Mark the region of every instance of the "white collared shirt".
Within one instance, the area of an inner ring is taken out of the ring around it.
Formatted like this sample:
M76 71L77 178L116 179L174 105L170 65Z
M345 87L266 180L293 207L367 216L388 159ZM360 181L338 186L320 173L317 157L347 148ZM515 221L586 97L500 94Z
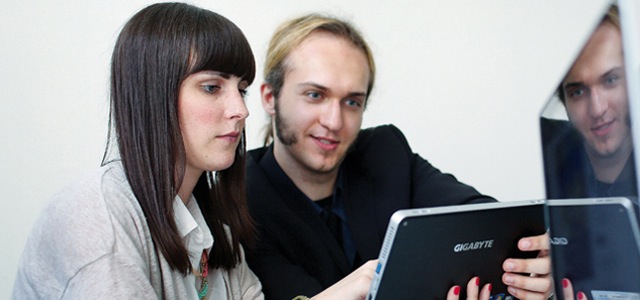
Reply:
M174 215L176 224L179 232L188 251L191 264L195 268L199 267L203 249L209 253L214 243L214 239L208 227L195 198L191 195L186 204L177 195L174 201ZM227 299L227 295L224 281L219 269L210 269L207 279L209 284L207 299ZM196 287L196 279L194 274L189 274L183 278L190 299L198 299L199 282Z

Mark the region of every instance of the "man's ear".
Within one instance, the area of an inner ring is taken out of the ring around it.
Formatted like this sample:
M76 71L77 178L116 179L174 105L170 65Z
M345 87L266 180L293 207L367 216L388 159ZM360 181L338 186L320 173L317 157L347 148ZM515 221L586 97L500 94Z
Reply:
M270 84L264 83L260 86L260 88L263 108L270 116L274 116L275 114L275 98L273 92L272 86Z

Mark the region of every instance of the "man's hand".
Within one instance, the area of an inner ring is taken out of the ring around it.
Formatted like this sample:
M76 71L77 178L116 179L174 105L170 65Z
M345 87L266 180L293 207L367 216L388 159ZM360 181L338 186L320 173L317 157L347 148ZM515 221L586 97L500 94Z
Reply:
M508 286L508 292L518 299L537 300L544 300L549 298L553 293L553 283L551 275L551 263L549 255L549 238L548 234L544 234L536 236L521 238L518 243L518 248L523 251L539 251L539 255L535 258L529 259L521 259L507 258L503 264L503 269L505 272L502 277L503 283Z

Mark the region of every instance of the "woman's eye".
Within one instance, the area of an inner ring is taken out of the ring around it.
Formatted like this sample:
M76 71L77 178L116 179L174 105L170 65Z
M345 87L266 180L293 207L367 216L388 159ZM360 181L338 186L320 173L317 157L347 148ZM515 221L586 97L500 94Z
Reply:
M220 87L216 85L202 85L202 88L205 92L209 93L213 93L220 89Z

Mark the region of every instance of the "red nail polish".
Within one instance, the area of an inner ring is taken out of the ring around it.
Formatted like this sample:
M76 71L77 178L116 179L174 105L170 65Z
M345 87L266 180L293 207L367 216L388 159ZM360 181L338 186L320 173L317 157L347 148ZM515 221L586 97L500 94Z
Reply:
M455 288L454 286L454 291L453 291L456 296L460 294L460 286L456 286Z
M578 295L578 299L581 300L585 299L585 294L583 292L579 292Z
M488 287L488 291L491 292L492 288L492 284L489 284Z
M480 282L479 276L478 278L477 276L475 282L476 286L479 286Z
M569 283L567 279L562 279L562 284L564 288L567 288Z

